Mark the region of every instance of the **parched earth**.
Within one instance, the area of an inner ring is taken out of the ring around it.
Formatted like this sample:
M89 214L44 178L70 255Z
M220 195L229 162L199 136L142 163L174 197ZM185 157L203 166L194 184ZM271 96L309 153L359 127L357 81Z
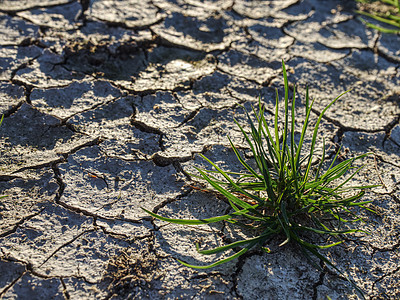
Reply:
M304 119L304 87L309 86L311 96L316 99L312 115L313 123L325 105L341 93L350 89L327 113L321 124L320 135L326 139L327 154L333 156L342 145L341 157L349 158L367 152L373 153L363 161L367 165L352 181L362 184L383 184L368 192L364 199L372 201L371 206L378 213L361 212L367 223L359 225L371 234L359 233L346 237L344 243L323 252L363 290L369 299L400 299L400 36L382 34L365 27L354 14L354 1L292 0L260 1L232 0L80 0L1 0L0 7L0 112L5 117L0 128L0 195L8 195L0 201L0 298L10 299L357 299L361 297L345 279L326 267L321 271L309 263L295 246L273 247L282 241L280 236L271 241L271 254L254 250L236 260L207 271L190 269L175 260L180 259L193 264L209 263L219 258L197 254L194 243L202 239L204 247L221 245L242 235L236 228L225 224L198 228L167 224L150 218L140 207L171 217L204 218L226 213L230 207L222 198L201 189L188 176L195 166L207 165L197 154L202 153L228 170L238 170L238 163L227 139L228 134L245 155L249 150L234 120L247 124L241 104L248 109L262 96L268 111L272 111L276 88L283 95L281 60L287 63L290 85L296 84L298 92L298 119Z

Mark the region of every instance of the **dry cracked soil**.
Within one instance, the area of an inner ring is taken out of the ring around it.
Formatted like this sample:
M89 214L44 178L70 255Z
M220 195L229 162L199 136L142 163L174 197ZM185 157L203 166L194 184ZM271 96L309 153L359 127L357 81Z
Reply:
M195 264L210 263L217 258L197 254L194 243L200 239L207 246L219 245L241 235L235 228L224 224L197 228L168 224L150 218L140 207L168 216L183 218L204 218L226 213L229 207L220 197L197 188L187 175L196 166L206 165L197 153L203 153L227 170L237 170L238 163L227 139L228 134L245 155L249 150L233 119L247 123L241 105L250 108L260 95L269 111L273 111L275 87L283 94L281 60L287 63L290 84L297 84L299 103L304 99L306 85L315 101L312 119L335 97L346 90L353 89L328 111L321 124L320 135L326 139L327 153L332 156L342 146L341 156L349 158L361 153L373 152L364 162L366 166L353 180L360 183L383 184L365 194L377 214L363 212L368 221L360 226L369 233L347 236L344 243L324 253L364 291L367 299L400 299L400 36L383 34L365 27L355 14L356 4L348 0L279 0L274 1L210 0L0 0L0 114L5 115L0 130L0 195L8 195L0 200L0 299L350 299L360 298L353 286L329 268L319 270L310 264L293 245L274 248L269 255L256 249L235 260L207 271L190 269L177 262L177 258ZM305 118L299 104L299 119Z

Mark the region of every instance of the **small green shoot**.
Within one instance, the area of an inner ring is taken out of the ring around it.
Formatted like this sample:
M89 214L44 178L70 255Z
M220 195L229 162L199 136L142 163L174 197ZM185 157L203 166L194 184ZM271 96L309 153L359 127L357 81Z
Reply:
M214 189L225 197L233 209L232 213L207 219L189 220L166 218L145 209L143 210L155 218L172 223L186 225L198 225L224 221L252 228L258 233L253 237L208 250L200 250L200 244L196 245L198 252L205 255L220 253L233 249L234 253L211 264L203 266L193 265L180 261L184 265L192 268L207 269L230 261L242 255L254 247L259 247L268 253L267 241L272 237L283 237L282 246L290 242L298 245L307 258L320 269L319 263L314 262L315 258L329 266L345 277L362 293L339 269L320 251L342 243L341 236L364 230L345 227L345 223L361 221L354 210L354 208L371 210L366 205L372 201L360 201L364 194L364 190L375 186L348 186L349 181L363 168L353 166L354 162L368 156L364 154L342 161L339 155L340 149L329 165L326 163L325 142L323 142L323 153L319 163L315 164L313 159L317 141L318 128L325 113L345 92L337 97L323 109L315 123L307 153L303 154L312 108L314 102L310 100L307 88L305 100L305 117L298 144L295 137L295 112L296 90L293 91L293 98L289 100L289 87L285 64L282 62L285 91L284 104L285 112L282 131L278 125L279 96L276 90L276 111L271 130L264 114L264 108L260 99L258 112L254 107L255 120L245 110L251 130L247 133L240 124L236 122L246 141L254 157L254 164L249 164L229 138L230 145L243 167L243 172L237 173L225 172L206 157L201 155L215 170L207 170L196 168L200 175L196 176L208 182ZM326 243L316 244L312 236L324 235ZM218 173L220 178L215 177Z
M356 13L360 14L375 20L385 25L384 27L377 25L371 23L362 18L360 18L362 22L366 24L369 27L380 31L384 33L399 34L400 32L400 0L380 0L380 7L385 7L384 12L376 12L371 9L370 12L362 10L357 10ZM365 4L369 4L378 1L364 0L356 0L359 2Z

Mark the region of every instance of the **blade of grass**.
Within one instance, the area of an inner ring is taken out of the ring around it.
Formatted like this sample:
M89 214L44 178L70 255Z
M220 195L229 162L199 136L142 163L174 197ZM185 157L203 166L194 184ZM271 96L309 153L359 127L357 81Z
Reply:
M272 234L276 232L277 231L270 231L272 232L265 233L257 237L245 240L238 241L227 245L212 249L208 250L199 250L199 244L196 244L196 248L198 252L198 253L202 254L207 255L215 254L221 252L251 243L254 242L262 243L264 241Z
M321 122L322 118L326 112L337 100L350 91L350 90L344 92L337 97L326 106L320 114L318 118L315 126L314 129L312 140L310 152L310 156L308 160L307 168L304 177L304 181L305 183L308 179L309 173L311 166L314 148L315 148L316 139L320 122Z
M191 220L189 219L181 219L167 218L160 215L154 213L146 209L142 208L140 208L144 211L155 218L164 221L171 223L185 225L197 225L208 224L230 219L244 214L249 212L249 209L245 209L225 215L217 217L214 217L206 219ZM256 205L251 208L255 208L254 209L258 206Z
M257 244L257 241L254 241L249 244L249 245L238 252L224 259L223 259L211 264L203 266L197 265L192 265L187 263L183 261L178 259L177 261L186 266L191 268L198 269L208 269L217 266L221 264L226 263L242 255L248 251L250 249Z

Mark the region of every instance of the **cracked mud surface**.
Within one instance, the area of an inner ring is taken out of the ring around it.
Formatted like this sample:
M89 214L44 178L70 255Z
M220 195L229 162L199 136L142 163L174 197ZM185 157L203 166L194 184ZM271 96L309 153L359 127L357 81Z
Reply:
M176 258L197 264L210 262L216 258L197 255L194 243L200 240L206 246L216 246L242 235L234 227L220 224L195 228L169 224L149 218L140 207L169 216L184 218L204 218L228 212L229 206L217 195L194 188L186 173L206 164L197 154L202 153L227 170L238 170L238 163L227 139L228 134L246 155L248 150L234 119L245 125L245 115L239 104L249 109L259 95L265 100L267 112L273 112L275 87L282 93L281 59L286 60L290 83L296 83L302 101L307 85L315 102L313 118L336 96L348 89L353 89L326 113L320 131L332 156L342 144L342 156L349 158L365 152L374 152L365 160L367 167L353 179L357 183L384 184L365 195L379 214L363 213L369 221L362 227L371 235L359 234L347 237L345 243L324 253L363 289L368 299L399 299L400 291L400 37L378 33L365 27L354 15L353 1L289 0L270 1L220 0L87 1L59 0L24 1L2 0L0 6L0 112L5 117L0 129L0 195L8 195L0 200L0 299L177 299L327 299L358 299L357 291L342 278L327 268L320 271L307 263L293 245L277 248L267 255L255 250L232 262L207 271L189 269L178 263ZM299 100L298 118L305 117Z

